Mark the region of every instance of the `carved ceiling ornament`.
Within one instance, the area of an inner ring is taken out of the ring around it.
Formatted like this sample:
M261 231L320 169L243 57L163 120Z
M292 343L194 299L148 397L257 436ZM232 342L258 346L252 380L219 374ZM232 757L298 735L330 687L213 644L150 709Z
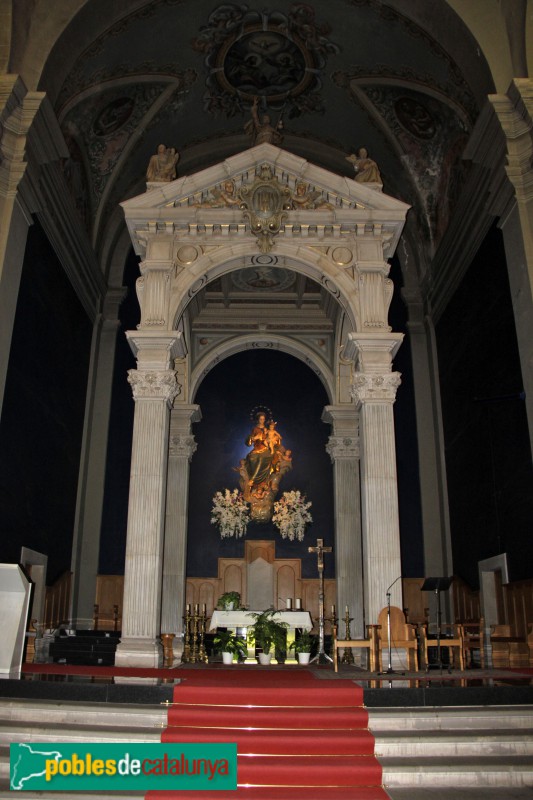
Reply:
M238 194L241 201L241 208L250 222L252 232L257 238L260 251L265 254L270 252L274 245L274 237L279 233L282 223L291 207L291 192L288 186L282 186L274 174L271 165L264 164L252 184L241 187Z

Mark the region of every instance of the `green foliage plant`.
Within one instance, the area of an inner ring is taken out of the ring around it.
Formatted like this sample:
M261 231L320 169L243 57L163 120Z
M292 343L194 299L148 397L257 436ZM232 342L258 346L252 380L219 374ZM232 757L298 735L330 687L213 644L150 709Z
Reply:
M248 641L260 648L266 655L270 652L272 645L280 650L284 650L286 646L286 633L289 626L288 623L274 619L279 612L272 607L262 612L254 612L250 614L255 620L254 624L248 630Z

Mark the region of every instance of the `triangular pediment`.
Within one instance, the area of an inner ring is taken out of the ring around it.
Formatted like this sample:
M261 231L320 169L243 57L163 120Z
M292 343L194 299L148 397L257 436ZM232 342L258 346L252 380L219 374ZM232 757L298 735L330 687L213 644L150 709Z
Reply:
M217 164L193 174L165 183L147 184L147 192L121 203L134 245L139 228L152 225L177 224L181 226L191 223L216 224L217 220L230 223L243 220L243 198L262 176L275 188L284 210L284 219L306 225L329 224L364 226L369 221L384 227L393 252L400 235L409 206L383 193L379 184L364 184L326 170L271 144L262 144L248 149Z

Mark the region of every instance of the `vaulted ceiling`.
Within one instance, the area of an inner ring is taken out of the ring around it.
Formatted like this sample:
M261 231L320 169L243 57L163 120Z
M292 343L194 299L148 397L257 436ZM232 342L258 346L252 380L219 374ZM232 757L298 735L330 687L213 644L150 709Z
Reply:
M144 191L144 177L148 160L161 142L179 151L178 175L191 174L247 147L251 143L244 130L254 94L259 97L261 107L284 126L284 148L336 173L354 176L346 156L364 145L380 167L385 192L413 205L423 237L434 246L447 224L449 211L461 181L460 155L484 99L494 89L487 64L465 25L445 0L331 0L309 4L280 0L270 3L219 3L208 0L151 0L147 2L113 2L92 0L83 7L59 37L45 66L40 84L52 100L71 154L65 168L77 205L97 249L121 200Z

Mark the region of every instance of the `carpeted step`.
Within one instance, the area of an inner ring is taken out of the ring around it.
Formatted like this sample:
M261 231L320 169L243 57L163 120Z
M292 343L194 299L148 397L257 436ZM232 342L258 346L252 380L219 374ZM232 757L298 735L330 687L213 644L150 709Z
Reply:
M343 731L335 730L329 731L323 730L318 736L316 731L299 730L297 734L276 730L205 729L184 727L178 730L180 741L184 743L222 743L233 742L237 743L239 754L261 753L271 755L372 755L374 751L374 738L368 730ZM163 731L162 742L175 742L175 728L169 733Z
M236 680L236 673L186 681L175 687L172 704L168 708L168 726L162 735L162 740L169 743L190 741L199 743L236 742L238 753L238 791L231 796L260 800L371 800L388 800L382 785L382 769L374 754L374 739L368 728L368 712L362 705L362 689L351 681L320 682L310 675L292 676L278 672L262 673L241 673L244 681ZM172 798L184 800L193 793L178 792L148 793L147 798ZM204 797L222 799L218 792L194 792L194 800Z
M327 729L366 729L368 725L368 714L365 709L343 708L293 708L232 706L174 705L169 707L168 722L170 728L186 727L227 728L270 728L291 730L310 729L320 730Z
M303 707L313 706L318 707L361 707L363 703L363 690L351 681L337 681L331 686L326 686L316 680L297 685L281 676L275 680L271 679L263 683L256 678L255 682L242 685L233 685L184 681L175 689L174 702L185 703L193 702L214 705L237 705Z

